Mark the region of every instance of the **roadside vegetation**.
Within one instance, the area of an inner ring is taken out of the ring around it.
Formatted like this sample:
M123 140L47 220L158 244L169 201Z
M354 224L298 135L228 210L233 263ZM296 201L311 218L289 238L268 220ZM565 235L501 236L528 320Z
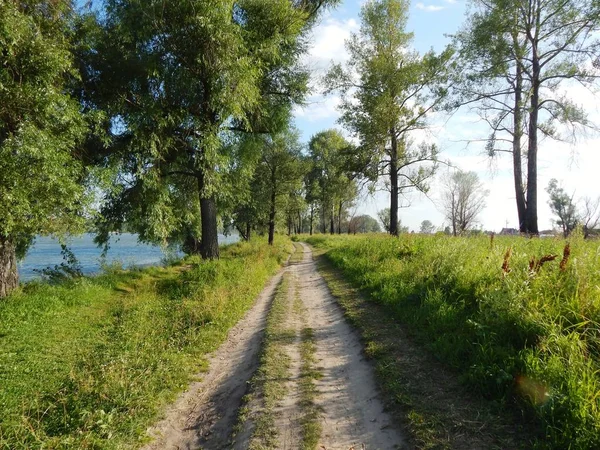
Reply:
M364 237L342 236L334 237L318 236L306 237L307 242L325 251L326 258L355 286L366 291L371 300L379 304L440 360L458 370L467 387L516 411L527 421L539 424L541 434L535 445L539 448L598 448L600 444L600 386L598 374L600 367L599 339L600 317L598 243L574 234L568 241L557 239L528 239L517 237L485 237L455 238L404 234L398 239L377 235Z
M158 411L188 385L192 375L205 368L205 355L216 348L226 338L227 332L247 311L266 282L290 253L291 247L288 240L279 237L272 246L254 241L223 247L220 261L202 261L196 256L169 267L127 271L113 270L94 278L81 278L56 285L33 283L23 286L0 304L0 444L4 449L55 448L126 448L139 446L149 425L156 420Z

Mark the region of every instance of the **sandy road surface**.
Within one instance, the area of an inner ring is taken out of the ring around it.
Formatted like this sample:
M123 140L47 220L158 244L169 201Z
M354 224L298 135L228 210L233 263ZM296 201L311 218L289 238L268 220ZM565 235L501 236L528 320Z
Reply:
M315 351L315 367L322 375L314 381L316 388L315 403L320 410L321 433L317 449L322 450L396 449L405 447L403 436L385 412L377 391L372 369L363 356L361 344L357 335L344 320L342 312L329 292L324 280L318 273L309 247L303 244L304 256L301 262L291 264L284 269L294 284L287 294L301 301L302 309L288 307L286 323L298 334L301 327L311 327L314 333ZM157 439L145 449L219 449L231 447L231 438L238 419L238 411L242 403L242 398L248 390L248 383L258 368L266 318L274 291L282 276L281 271L270 282L247 315L232 330L227 340L211 358L209 371L202 375L202 381L193 383L189 388L166 413L165 418L148 432ZM286 394L276 409L276 449L296 449L301 445L297 423L302 407L298 393L298 351L299 339L295 339L285 348L293 362L286 385ZM252 435L247 435L241 446L246 448L252 446ZM251 418L261 413L257 411L246 415ZM239 438L235 447L240 448Z

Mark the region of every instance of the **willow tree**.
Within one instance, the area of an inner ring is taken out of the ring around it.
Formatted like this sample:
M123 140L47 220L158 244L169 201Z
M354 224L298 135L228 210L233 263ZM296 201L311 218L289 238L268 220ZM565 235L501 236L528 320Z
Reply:
M409 2L402 0L379 0L365 3L361 12L362 22L360 32L354 35L345 43L350 56L346 67L334 66L326 77L329 92L340 92L342 97L340 122L358 137L360 143L356 160L360 163L362 173L373 182L386 175L389 180L391 224L390 234L398 234L397 223L400 191L409 189L428 190L427 181L435 171L437 159L437 147L429 145L412 147L410 133L427 127L427 116L440 106L447 91L445 84L450 72L452 51L448 50L439 55L429 52L422 57L410 48L412 34L405 31L408 15Z
M295 69L305 47L305 35L317 13L332 1L190 0L107 0L104 13L99 17L105 32L98 51L91 52L88 57L99 69L91 72L90 83L114 87L116 92L106 104L113 117L111 129L114 135L112 159L119 165L114 189L104 205L101 240L106 239L109 231L127 226L139 233L142 240L165 241L172 239L188 242L191 250L198 249L204 258L217 258L219 254L217 236L218 206L229 201L252 174L252 168L259 155L244 153L249 147L237 144L240 132L269 132L286 122L292 104L301 98L306 88L307 73ZM98 60L97 54L110 56Z
M600 5L596 1L576 0L503 0L483 1L475 0L466 28L457 35L465 61L472 66L467 73L468 86L467 93L471 101L480 101L492 130L487 149L490 154L506 151L512 154L518 216L521 232L538 234L538 204L537 165L540 136L563 140L574 140L581 128L592 126L586 113L567 92L568 88L577 85L592 86L600 74L598 70L598 49L600 42L596 36L600 28Z
M71 12L71 2L2 1L0 5L0 251L0 297L4 297L18 285L17 256L23 255L33 238L39 234L61 233L79 230L83 224L82 211L85 205L84 174L82 164L76 156L77 145L86 130L77 102L68 94L67 83L74 75L68 35L68 24Z

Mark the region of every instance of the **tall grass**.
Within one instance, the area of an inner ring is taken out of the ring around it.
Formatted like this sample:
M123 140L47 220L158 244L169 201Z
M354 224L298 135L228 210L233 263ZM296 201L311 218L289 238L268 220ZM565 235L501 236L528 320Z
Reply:
M519 408L527 416L540 422L546 438L538 443L539 447L582 449L600 448L600 283L600 242L584 241L579 234L570 238L568 248L564 240L531 239L497 236L492 240L488 237L454 238L443 236L404 235L399 238L371 235L366 237L336 237L314 236L306 240L313 245L328 249L327 256L353 283L369 292L372 299L382 304L439 358L459 370L467 384L486 396L501 400L506 406Z
M205 262L192 258L177 266L128 271L113 270L94 278L85 278L55 286L47 284L29 284L0 304L0 448L13 449L46 448L136 448L145 438L145 430L156 418L158 411L189 383L190 377L205 366L205 355L216 348L225 338L228 330L241 318L265 283L289 253L290 242L282 239L273 248L258 242L236 244L225 248L219 261Z

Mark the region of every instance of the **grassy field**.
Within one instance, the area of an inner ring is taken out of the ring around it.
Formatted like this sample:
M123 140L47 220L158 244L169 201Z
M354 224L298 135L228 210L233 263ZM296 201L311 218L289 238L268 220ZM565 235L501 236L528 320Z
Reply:
M440 360L456 368L462 375L464 383L485 396L500 401L507 407L521 411L525 420L533 419L543 430L543 436L536 445L541 448L591 449L600 447L600 258L600 243L574 236L567 241L550 239L528 239L517 237L488 237L452 238L444 236L404 235L398 239L380 235L331 237L319 235L305 238L309 243L326 251L326 258L356 286L368 292L370 299L382 305Z
M225 339L227 332L245 313L266 282L292 250L289 241L280 239L273 248L258 242L236 244L225 248L219 261L203 262L192 258L172 267L127 271L114 270L93 278L84 278L60 285L28 284L0 304L0 448L11 449L48 448L130 448L139 446L144 439L146 429L156 418L159 410L188 385L191 376L201 370L205 364L204 355L213 350Z

